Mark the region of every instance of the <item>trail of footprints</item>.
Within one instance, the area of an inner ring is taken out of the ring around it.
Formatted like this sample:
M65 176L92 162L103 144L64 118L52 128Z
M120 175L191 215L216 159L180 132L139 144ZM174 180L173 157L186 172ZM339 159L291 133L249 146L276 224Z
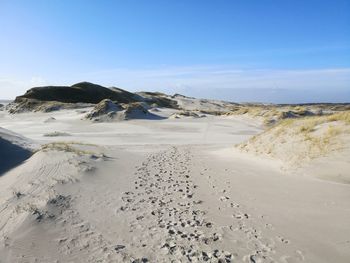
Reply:
M197 198L196 191L197 186L191 179L191 154L189 149L185 147L171 147L171 149L155 154L150 155L136 171L137 179L134 183L134 189L122 194L122 206L118 208L117 213L123 213L128 220L128 226L133 238L129 245L119 244L115 247L116 252L124 255L124 259L133 263L144 262L233 262L241 261L250 262L274 262L272 258L274 244L263 239L260 231L252 227L247 226L244 222L250 215L239 210L239 204L234 203L229 196L222 195L219 201L227 203L226 207L232 209L232 224L223 226L217 225L209 219L200 199Z
M236 253L243 256L237 257L245 262L300 262L305 260L303 253L299 250L294 250L290 247L285 247L284 252L288 251L287 255L283 254L283 255L276 256L276 244L287 245L291 242L289 240L275 233L272 224L266 222L263 215L259 215L256 219L246 212L244 207L233 201L227 194L227 190L224 188L231 188L229 181L225 183L225 187L220 189L216 180L209 175L205 176L208 169L204 168L200 173L202 177L206 176L209 185L214 189L220 204L217 209L223 212L227 212L232 215L233 220L228 227L233 232L231 240L236 241L241 244L235 247ZM260 229L256 227L260 225Z

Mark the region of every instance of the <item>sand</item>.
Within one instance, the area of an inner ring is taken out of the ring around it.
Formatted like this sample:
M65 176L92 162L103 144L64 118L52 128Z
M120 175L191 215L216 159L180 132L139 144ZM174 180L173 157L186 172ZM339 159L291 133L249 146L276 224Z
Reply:
M166 119L177 111L160 109L153 112L165 119L153 120L133 120L103 123L96 123L83 119L89 109L79 110L65 110L48 113L27 113L12 115L0 111L0 126L42 145L44 149L36 152L22 163L3 173L0 178L0 262L349 262L350 254L350 185L343 183L319 178L315 169L291 172L281 169L281 161L240 152L234 146L263 131L260 122L238 116L222 117L209 115L199 118ZM44 136L54 133L58 136Z

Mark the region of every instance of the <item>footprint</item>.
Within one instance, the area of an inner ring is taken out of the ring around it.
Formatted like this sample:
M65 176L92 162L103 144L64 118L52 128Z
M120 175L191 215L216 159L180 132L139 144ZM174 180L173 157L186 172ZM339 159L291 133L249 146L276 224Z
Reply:
M230 197L226 196L222 196L219 198L221 199L219 200L224 202L230 199Z
M291 242L287 239L281 236L277 236L277 239L282 243L287 244Z

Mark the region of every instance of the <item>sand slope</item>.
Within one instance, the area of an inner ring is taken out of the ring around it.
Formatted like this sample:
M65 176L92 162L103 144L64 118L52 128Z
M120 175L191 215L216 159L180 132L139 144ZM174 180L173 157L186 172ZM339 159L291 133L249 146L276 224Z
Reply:
M273 158L282 161L282 168L293 172L297 174L302 174L313 175L321 178L339 182L350 183L350 164L348 158L350 151L350 113L345 111L337 114L296 119L289 119L285 120L262 133L251 138L238 146L242 151L255 154L261 157Z
M280 169L279 163L272 159L257 158L249 154L244 154L234 149L233 145L240 143L263 131L258 122L238 116L152 120L134 120L111 123L94 123L83 119L87 112L71 110L49 113L26 113L19 115L1 115L0 126L19 132L43 145L40 150L21 165L5 173L0 179L0 262L345 262L350 258L349 238L350 234L349 185L322 180L299 173L292 175ZM170 116L174 110L159 109L159 116ZM71 136L43 136L55 130Z
M91 231L87 234L82 226L87 223L82 220L74 209L71 209L71 203L76 198L72 196L59 194L57 189L61 186L78 182L84 174L87 174L94 169L93 164L102 159L97 155L86 154L71 152L66 152L52 148L47 148L36 153L24 164L12 170L1 179L2 188L0 205L1 209L0 229L3 245L0 249L1 262L71 262L77 260L77 254L84 256L83 262L89 259L95 263L98 257L94 257L96 248L102 244L98 242L98 237L92 242L96 242L94 246L82 253L83 244L75 244L77 238L84 243L82 235L93 235ZM67 234L66 240L64 234Z
M0 127L0 176L7 171L18 165L27 159L32 155L32 151L36 148L35 144L30 140L20 135Z

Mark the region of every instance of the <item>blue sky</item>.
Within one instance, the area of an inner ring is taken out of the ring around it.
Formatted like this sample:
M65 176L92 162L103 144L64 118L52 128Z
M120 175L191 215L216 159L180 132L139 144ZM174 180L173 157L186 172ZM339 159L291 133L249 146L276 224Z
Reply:
M296 0L290 1L254 0L206 0L136 0L120 1L36 0L0 0L0 98L13 98L33 86L71 84L84 80L131 90L156 90L171 93L180 92L191 96L220 98L235 101L293 102L313 102L317 101L350 102L350 1Z

